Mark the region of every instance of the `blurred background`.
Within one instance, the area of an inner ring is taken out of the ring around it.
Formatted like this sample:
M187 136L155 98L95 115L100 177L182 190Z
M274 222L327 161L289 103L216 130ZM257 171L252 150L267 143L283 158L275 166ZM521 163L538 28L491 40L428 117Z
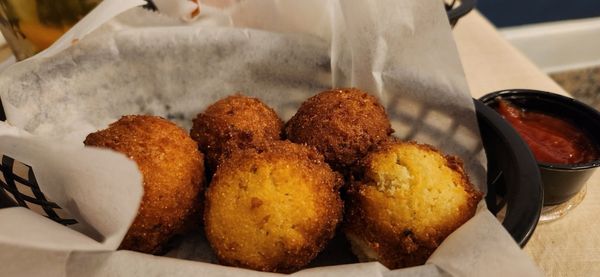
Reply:
M18 60L22 60L39 52L48 47L95 7L102 0L0 0L0 30L7 42L11 45L13 49L19 51L12 51Z
M564 88L578 98L600 108L600 0L478 0L477 9L497 27L503 36Z
M586 18L600 17L600 1L596 0L571 0L567 1L563 0L479 0L477 8L483 14L499 28L506 27L510 27L535 23L539 23L566 20Z

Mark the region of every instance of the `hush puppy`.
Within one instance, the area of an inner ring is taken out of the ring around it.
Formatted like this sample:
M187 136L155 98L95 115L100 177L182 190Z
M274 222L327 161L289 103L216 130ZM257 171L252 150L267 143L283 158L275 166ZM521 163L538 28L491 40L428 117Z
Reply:
M198 151L196 143L190 138L186 132L167 120L155 116L132 115L125 116L113 123L106 129L89 134L83 143L87 146L91 146L111 149L123 153L136 163L143 177L143 184L144 192L138 213L119 248L148 253L156 253L174 234L178 232L191 217L199 216L201 206L200 199L204 181L204 170L203 155Z
M280 272L291 272L299 269L309 263L324 247L333 236L337 225L341 221L343 205L338 191L342 182L341 176L330 169L316 150L303 145L294 144L288 141L276 141L262 150L248 149L233 153L229 159L223 161L219 166L206 193L204 216L206 235L219 260L223 264L263 271Z
M362 260L377 260L390 269L422 265L443 240L451 233L474 215L478 203L483 195L473 188L463 169L461 160L451 156L445 156L431 146L407 142L392 141L384 143L368 155L362 163L364 172L362 178L354 183L348 192L349 201L344 231L352 246L353 251Z
M322 92L310 98L303 103L297 112L286 124L285 131L288 139L297 143L303 143L317 148L324 156L326 161L331 164L334 169L347 173L347 168L355 165L374 145L387 138L393 131L383 106L379 104L375 97L355 88L332 89Z
M282 133L283 123L274 110L266 105L258 99L240 95L233 95L220 100L209 106L204 112L197 115L193 122L193 126L190 132L192 138L197 142L200 149L207 157L207 165L210 171L214 171L220 160L238 149L253 148L272 140L279 140Z

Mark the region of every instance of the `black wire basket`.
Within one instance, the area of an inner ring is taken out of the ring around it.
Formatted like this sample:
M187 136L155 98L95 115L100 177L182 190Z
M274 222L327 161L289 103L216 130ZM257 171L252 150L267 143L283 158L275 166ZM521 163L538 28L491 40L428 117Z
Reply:
M488 160L488 192L485 200L489 210L496 215L506 229L520 246L524 246L532 235L539 219L543 200L542 182L535 159L526 145L515 131L496 112L479 101L475 99L475 107L484 147ZM57 204L49 201L40 190L32 167L15 160L5 154L1 159L0 170L2 174L0 178L0 208L19 206L31 209L63 225L76 224L75 220L66 215ZM5 120L3 110L0 105L1 119Z
M444 2L446 10L451 26L455 26L459 19L467 14L474 9L477 3L477 0L448 0Z
M477 0L445 0L444 4L451 26L455 26L459 19L467 14L476 7ZM147 4L142 7L151 10L156 11L157 9L155 5L152 0L146 0Z
M488 158L488 193L486 197L486 202L489 210L496 216L518 244L524 246L534 231L541 212L543 196L542 185L536 162L528 148L515 131L494 111L475 99L475 106L485 152ZM77 223L56 204L48 200L40 190L32 167L5 155L0 159L0 208L19 206L31 209L63 225L71 225ZM463 0L459 2L452 2L446 5L451 24L455 24L459 19L475 7L475 0ZM7 120L0 101L0 120Z

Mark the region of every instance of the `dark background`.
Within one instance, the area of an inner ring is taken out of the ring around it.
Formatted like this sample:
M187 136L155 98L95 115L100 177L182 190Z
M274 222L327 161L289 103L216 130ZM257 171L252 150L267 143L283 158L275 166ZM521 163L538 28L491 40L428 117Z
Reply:
M600 16L600 0L478 0L477 9L498 27L503 27L514 26L535 23L594 17Z

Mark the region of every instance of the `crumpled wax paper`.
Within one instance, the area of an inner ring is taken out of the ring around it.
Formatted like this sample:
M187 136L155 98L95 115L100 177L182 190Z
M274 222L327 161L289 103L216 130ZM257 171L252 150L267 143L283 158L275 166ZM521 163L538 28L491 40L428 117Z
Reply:
M151 275L182 276L196 274L225 275L258 275L263 273L210 264L215 259L202 234L188 234L165 258L127 251L114 251L135 215L141 194L141 180L134 163L112 151L83 148L82 140L88 133L104 128L124 114L153 114L166 117L188 130L193 117L214 101L237 92L258 97L275 109L284 120L289 119L304 100L322 90L333 87L357 87L376 95L385 107L398 137L434 145L445 153L460 156L474 185L485 192L485 159L471 98L441 1L357 0L249 0L218 7L206 6L197 21L189 25L176 24L160 15L138 9L130 10L96 29L100 21L94 21L66 35L83 38L74 45L56 44L46 52L12 66L0 76L0 94L8 119L0 128L0 152L33 167L43 192L81 223L67 228L22 208L0 209L0 222L10 222L10 228L0 227L0 244L3 248L0 260L11 274L51 273L58 276ZM457 276L506 275L535 276L541 273L486 208L482 200L478 213L443 243L424 266L390 271L378 263L354 263L339 253L344 246L343 238L329 246L308 269L295 273L316 275ZM76 32L92 33L84 38Z

